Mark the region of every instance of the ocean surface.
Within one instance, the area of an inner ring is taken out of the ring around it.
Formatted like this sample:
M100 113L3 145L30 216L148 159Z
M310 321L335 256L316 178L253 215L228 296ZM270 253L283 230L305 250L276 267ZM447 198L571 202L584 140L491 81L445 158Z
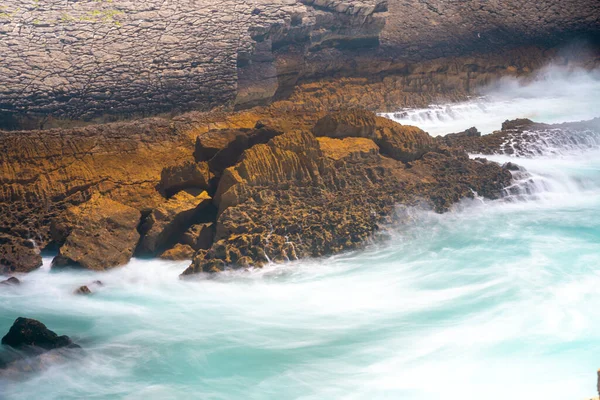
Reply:
M329 258L268 266L260 270L231 272L186 282L177 279L188 263L133 259L128 266L103 273L49 270L50 257L42 269L25 276L21 287L0 289L0 334L6 333L18 315L38 319L59 334L67 334L85 349L39 369L0 380L0 399L390 399L423 400L439 399L482 400L509 399L584 400L596 393L596 373L600 363L600 132L592 133L586 146L557 143L534 158L491 157L498 162L513 161L527 169L505 199L497 201L468 200L442 215L419 209L402 210L410 217L408 224L390 227L385 238L360 251ZM600 74L557 71L549 69L532 82L504 81L476 99L465 103L402 111L394 118L420 126L434 134L449 133L476 126L486 134L499 127L506 118L530 117L541 122L559 122L600 117ZM75 296L73 289L99 279L105 284L91 296Z

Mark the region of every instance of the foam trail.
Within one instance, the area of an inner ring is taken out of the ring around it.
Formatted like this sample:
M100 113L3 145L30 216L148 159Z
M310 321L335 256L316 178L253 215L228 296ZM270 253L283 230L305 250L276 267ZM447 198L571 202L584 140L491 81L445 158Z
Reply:
M397 112L381 114L402 124L415 125L434 135L439 135L463 131L473 126L477 127L482 133L487 134L499 129L503 121L518 118L527 118L544 123L556 123L586 120L600 116L600 70L569 69L551 64L539 72L532 78L525 79L511 78L504 78L480 91L480 95L470 101L431 106L423 109L402 109Z

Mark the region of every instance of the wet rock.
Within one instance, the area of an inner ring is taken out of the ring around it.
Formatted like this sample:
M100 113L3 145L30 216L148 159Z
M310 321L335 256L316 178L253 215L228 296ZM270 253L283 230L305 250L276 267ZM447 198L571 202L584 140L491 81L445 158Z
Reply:
M83 295L87 295L92 294L92 292L89 288L89 287L85 285L80 287L74 291L74 294Z
M74 344L68 336L64 335L60 336L50 330L42 323L36 320L27 318L19 317L15 321L7 334L2 338L1 343L14 348L19 349L30 346L46 350L56 349L65 347L74 348L79 348L78 344Z
M208 190L211 176L207 162L198 163L191 161L187 161L183 163L170 167L166 167L161 173L161 179L160 186L162 191L169 197L182 190L190 188L195 188L203 190Z
M181 191L160 206L153 210L145 220L140 229L143 235L137 250L140 255L149 255L156 256L178 243L180 237L201 217L203 210L211 204L211 198L206 191L199 193L189 193L186 191Z
M18 278L14 277L11 277L5 280L1 281L0 280L0 285L16 286L21 284L21 282Z
M137 229L141 215L139 211L97 194L87 202L79 206L69 208L61 218L68 226L68 235L58 254L52 262L52 267L74 266L94 270L103 270L126 264L131 258L140 236Z
M24 239L17 237L4 234L0 234L0 273L6 274L16 272L30 272L42 266L42 259L39 251L31 240Z

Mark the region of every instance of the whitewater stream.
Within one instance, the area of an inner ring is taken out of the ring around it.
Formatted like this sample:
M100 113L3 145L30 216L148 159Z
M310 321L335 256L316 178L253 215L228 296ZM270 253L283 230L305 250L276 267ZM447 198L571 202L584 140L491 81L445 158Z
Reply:
M316 399L495 400L506 399L585 400L596 393L596 372L600 365L600 135L583 147L554 145L552 151L535 158L490 157L499 162L512 161L526 168L531 175L516 183L511 196L499 201L469 200L443 215L416 209L405 210L411 216L409 224L390 228L389 239L369 245L365 250L329 258L268 266L260 270L231 272L190 281L177 279L188 263L134 259L129 265L100 274L81 271L50 272L48 257L43 268L24 277L22 286L0 289L0 334L6 333L18 315L38 319L59 334L67 334L85 349L40 370L0 380L0 399ZM600 117L600 77L599 73L545 73L532 82L504 81L475 101L420 110L404 110L392 118L418 125L433 134L455 132L474 126L488 134L508 118L530 117L541 122L560 122ZM74 296L73 289L99 279L105 284L90 296Z

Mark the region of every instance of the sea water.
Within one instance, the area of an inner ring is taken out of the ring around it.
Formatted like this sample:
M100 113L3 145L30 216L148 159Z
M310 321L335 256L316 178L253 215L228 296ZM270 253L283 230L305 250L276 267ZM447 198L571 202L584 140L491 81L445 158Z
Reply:
M267 266L263 269L231 272L184 281L177 278L189 263L134 259L127 266L101 273L50 270L47 256L41 269L22 277L22 286L0 288L0 333L7 332L17 316L39 319L58 334L67 334L84 349L45 367L0 380L0 399L423 399L505 399L583 400L595 395L600 356L600 148L591 146L561 148L554 143L552 151L528 158L496 156L490 158L501 163L512 160L525 168L507 197L496 202L477 198L459 203L451 212L441 215L418 209L403 209L409 222L388 228L386 239L370 244L366 249L333 257ZM551 100L543 80L534 83L537 96L515 99L528 107L513 107L510 101L486 99L488 112L482 110L478 120L492 120L496 130L503 119L527 116L521 111L536 110L546 123L600 116L597 74L562 75L562 86L583 82L587 99L573 117L568 97ZM467 112L431 124L439 133L477 124ZM104 283L90 296L74 295L74 289L99 279ZM515 90L533 90L530 86L514 83Z

